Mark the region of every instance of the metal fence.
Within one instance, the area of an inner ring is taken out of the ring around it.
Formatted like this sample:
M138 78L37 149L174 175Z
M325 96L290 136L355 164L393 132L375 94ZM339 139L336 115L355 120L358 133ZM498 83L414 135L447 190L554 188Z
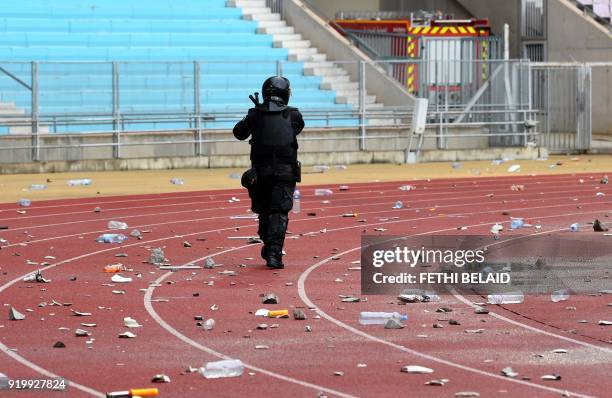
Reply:
M534 108L538 110L536 117L545 140L546 147L553 152L576 151L588 150L591 142L591 120L592 114L591 91L591 66L587 64L553 63L535 63L530 65L532 84L532 100Z

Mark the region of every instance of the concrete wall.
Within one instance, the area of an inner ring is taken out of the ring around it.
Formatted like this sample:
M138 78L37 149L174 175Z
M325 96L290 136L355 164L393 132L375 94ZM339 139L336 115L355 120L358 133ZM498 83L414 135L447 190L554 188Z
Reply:
M384 11L404 11L408 12L421 10L434 12L435 11L440 11L446 14L452 15L457 19L467 19L472 15L460 4L455 0L380 0L380 9Z
M293 26L297 32L312 42L312 44L323 52L327 54L329 60L344 61L371 61L368 57L354 46L334 29L324 20L311 11L305 4L298 0L285 0L284 5L284 17L289 25ZM366 67L366 89L368 93L376 95L377 101L392 106L411 106L414 102L414 97L395 80L387 75L383 69L369 63ZM348 65L344 67L349 73L353 81L359 81L359 72L357 67Z
M510 29L510 57L515 59L522 58L520 25L521 21L521 4L520 0L505 0L501 1L497 0L456 0L471 14L477 18L487 18L489 20L493 34L503 38L503 30L504 24L508 24Z
M246 167L250 164L248 143L235 140L230 131L206 131L205 139L215 139L219 142L204 144L202 156L195 156L195 143L175 143L179 141L193 141L193 133L188 131L168 133L131 133L122 135L121 159L113 159L112 146L104 145L112 142L112 134L77 134L67 135L51 134L41 136L42 147L40 151L41 161L33 163L30 149L14 149L29 146L31 142L30 136L0 136L0 174L34 172L84 171L145 169ZM313 129L304 131L299 138L299 158L305 166L317 164L384 163L405 162L405 151L408 146L409 132L406 128L390 126L368 128L365 150L360 150L359 130L351 128L337 129ZM475 128L454 131L467 137L449 138L449 150L439 151L435 149L435 140L427 139L423 148L428 160L481 159L493 158L499 153L513 153L518 150L524 156L532 156L525 148L489 148L486 138L467 136L481 131ZM75 148L59 148L72 145Z
M386 0L308 0L307 3L312 5L329 19L334 19L336 12L341 11L376 11L380 9L380 3Z
M612 34L600 25L587 16L566 0L549 0L548 5L549 16L548 37L548 60L556 62L576 61L581 62L607 62L612 63ZM592 84L592 126L593 134L604 135L612 135L612 67L601 67L593 67ZM571 29L566 28L571 25Z

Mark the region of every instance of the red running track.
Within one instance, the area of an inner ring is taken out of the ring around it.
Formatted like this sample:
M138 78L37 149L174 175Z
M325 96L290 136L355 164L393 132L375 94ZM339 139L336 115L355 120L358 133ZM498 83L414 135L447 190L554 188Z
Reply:
M61 376L71 381L68 392L2 392L3 396L33 397L62 396L77 397L104 396L104 392L151 386L159 387L161 397L312 396L377 397L381 396L452 397L460 391L476 391L483 397L610 396L612 366L611 327L597 325L598 320L611 318L610 296L572 296L568 302L552 303L548 297L528 296L522 305L492 307L489 315L475 315L471 305L483 297L442 296L442 302L414 304L399 307L392 297L370 296L368 302L342 303L338 295L360 295L360 272L348 270L358 258L361 233L399 235L454 231L460 226L468 226L467 233L488 234L492 223L509 221L502 211L540 223L544 232L565 229L572 222L586 223L598 218L606 223L612 207L612 188L598 185L600 174L415 181L416 191L399 191L400 182L352 185L349 191L336 190L327 204L313 194L314 186L303 187L302 213L291 216L284 271L267 270L259 258L259 246L228 237L256 235L255 220L229 217L248 215L248 197L243 190L235 190L35 202L23 215L15 204L0 204L0 224L11 228L2 232L0 299L5 309L0 325L0 371L15 379ZM246 363L247 371L240 377L209 380L185 369L230 356ZM274 291L280 298L279 308L304 307L308 320L256 318L252 313L261 307L259 294ZM410 315L406 328L398 331L358 325L358 312L370 310L400 311ZM142 241L131 239L119 246L94 242L109 220L122 220L146 232ZM144 262L154 247L163 247L172 264L199 263L209 255L223 267L170 273ZM101 271L104 265L120 262L130 267L133 283L110 285L110 275ZM441 306L450 307L462 325L433 329L432 324L449 317L434 310ZM125 316L133 317L144 327L130 330L137 335L136 339L119 339ZM410 364L434 368L433 375L401 374L400 367ZM39 267L50 284L25 283L23 277ZM210 332L196 326L195 315L214 318L217 326ZM9 305L27 315L24 321L8 321ZM171 383L154 385L150 379L159 372L170 376ZM520 375L515 379L501 376L500 370L510 365ZM94 341L73 335L76 328L88 329ZM425 386L430 379L450 379L444 386ZM561 381L543 381L541 375L559 373ZM255 330L260 322L279 325L275 329ZM510 191L511 184L525 184L524 192ZM611 238L583 229L580 233L603 239ZM39 303L53 301L69 305L39 307ZM400 210L391 209L397 199L408 205ZM485 329L484 334L466 334L464 329ZM87 317L73 316L71 310L93 313ZM220 270L236 270L237 276L219 275ZM358 218L341 218L341 214L358 213ZM52 348L56 341L65 342L66 348ZM559 347L568 351L565 355L550 352ZM90 328L79 325L84 322L97 324ZM305 324L312 327L310 334L304 331ZM97 205L104 211L93 213ZM182 247L187 240L193 247Z

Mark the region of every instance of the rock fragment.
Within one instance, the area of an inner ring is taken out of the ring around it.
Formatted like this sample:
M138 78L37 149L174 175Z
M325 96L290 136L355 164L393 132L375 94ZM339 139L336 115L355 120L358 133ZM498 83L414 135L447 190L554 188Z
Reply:
M10 307L9 314L9 320L15 320L13 321L23 320L25 319L25 315L16 310L14 307Z

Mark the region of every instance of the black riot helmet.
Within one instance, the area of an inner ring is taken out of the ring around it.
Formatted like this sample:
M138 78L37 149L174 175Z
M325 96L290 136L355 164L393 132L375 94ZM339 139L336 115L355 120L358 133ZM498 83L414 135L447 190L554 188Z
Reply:
M283 77L279 76L274 76L265 80L262 86L262 93L264 102L268 102L272 101L277 102L282 102L283 105L287 105L289 101L290 93L291 93L290 84L289 80Z

